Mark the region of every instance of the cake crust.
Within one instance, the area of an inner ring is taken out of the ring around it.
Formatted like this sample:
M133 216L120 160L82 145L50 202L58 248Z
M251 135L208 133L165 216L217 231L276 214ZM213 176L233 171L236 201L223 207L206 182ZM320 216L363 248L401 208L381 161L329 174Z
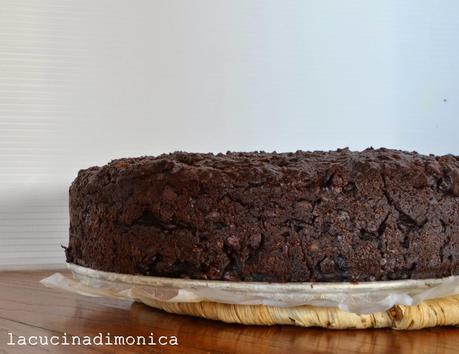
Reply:
M358 153L343 149L327 152L268 153L263 152L214 154L203 154L178 152L151 157L127 158L115 160L104 166L81 170L70 188L70 236L66 254L68 262L99 270L123 273L186 278L240 281L301 282L312 281L362 281L435 278L459 274L459 156L434 156L396 150L370 148Z

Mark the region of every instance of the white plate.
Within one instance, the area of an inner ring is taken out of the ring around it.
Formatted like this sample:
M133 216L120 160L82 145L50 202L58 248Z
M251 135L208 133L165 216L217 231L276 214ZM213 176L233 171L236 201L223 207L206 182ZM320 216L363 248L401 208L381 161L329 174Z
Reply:
M185 279L122 274L100 271L71 264L67 264L76 280L66 278L61 275L55 275L42 281L46 285L62 288L87 295L124 298L146 303L150 300L172 302L195 302L206 301L245 305L265 305L283 307L291 307L303 305L338 307L343 310L358 313L368 313L386 310L397 304L404 305L415 305L423 300L459 294L459 275L440 279L383 281L354 283L347 282L337 283L286 283L240 282Z

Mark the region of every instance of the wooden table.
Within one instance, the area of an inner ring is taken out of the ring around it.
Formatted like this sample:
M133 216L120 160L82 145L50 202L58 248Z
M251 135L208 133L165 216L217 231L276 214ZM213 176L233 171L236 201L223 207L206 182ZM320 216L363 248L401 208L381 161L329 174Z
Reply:
M289 326L260 327L256 326L231 325L213 321L165 313L140 304L111 299L87 297L46 288L37 282L53 272L0 272L0 353L29 353L54 352L77 353L129 353L168 352L173 351L187 353L333 353L399 353L428 354L459 353L459 328L438 328L418 331L400 332L389 330L352 330L340 331L300 328ZM123 336L143 336L147 339L152 331L156 342L159 336L176 337L179 345L133 346L53 346L18 346L20 336L30 338L30 336L62 337L64 332L69 335L83 336L95 336L99 333ZM11 335L17 346L8 345Z

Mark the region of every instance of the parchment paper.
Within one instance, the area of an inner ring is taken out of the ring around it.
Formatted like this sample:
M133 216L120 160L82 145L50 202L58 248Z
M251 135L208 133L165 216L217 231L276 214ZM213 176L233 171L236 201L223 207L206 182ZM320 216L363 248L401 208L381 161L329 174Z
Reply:
M68 263L68 268L73 272L73 278L56 273L42 280L41 283L47 286L89 296L109 297L132 300L145 303L151 300L188 303L202 301L244 305L264 305L282 307L294 307L302 305L308 305L339 308L344 311L359 314L364 314L385 311L396 305L416 305L425 300L439 298L459 294L459 275L440 279L383 281L356 283L275 283L214 281L143 276L122 274L99 271Z

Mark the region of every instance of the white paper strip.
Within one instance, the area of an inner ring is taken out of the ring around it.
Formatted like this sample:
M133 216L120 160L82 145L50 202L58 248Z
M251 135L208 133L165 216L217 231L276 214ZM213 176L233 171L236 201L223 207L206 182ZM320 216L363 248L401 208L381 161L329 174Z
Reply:
M265 305L283 307L290 307L306 305L337 307L345 311L360 314L370 313L388 310L395 305L415 305L427 299L439 298L459 294L459 275L440 279L416 280L403 280L356 283L276 283L214 281L170 278L121 274L99 271L75 265L69 263L68 268L73 272L74 279L68 278L58 272L40 282L47 286L90 296L104 296L138 301L148 304L148 300L156 300L168 302L196 302L207 301L232 304L251 305Z

